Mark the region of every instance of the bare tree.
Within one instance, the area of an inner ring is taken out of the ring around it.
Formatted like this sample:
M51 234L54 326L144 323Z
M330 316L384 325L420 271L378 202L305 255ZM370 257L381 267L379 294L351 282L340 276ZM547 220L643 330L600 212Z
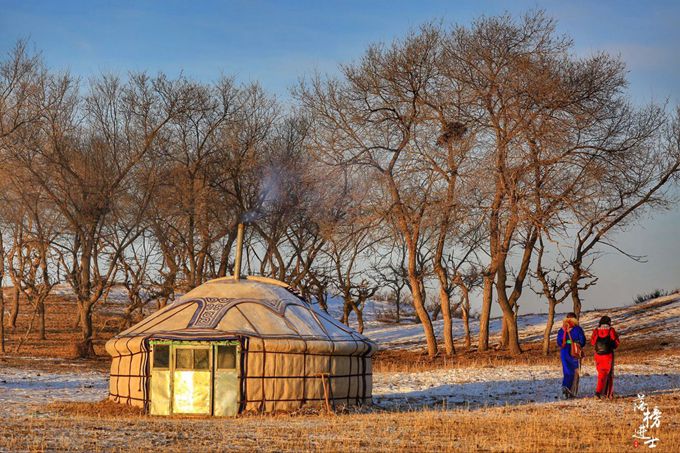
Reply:
M166 295L163 286L156 283L154 272L154 265L163 261L158 259L158 251L149 231L145 231L134 241L129 245L120 261L123 277L123 284L127 291L128 301L124 315L122 329L132 326L133 316L136 311L142 316L144 307L152 301Z
M395 311L394 323L401 323L401 308L403 300L404 291L407 286L407 275L406 264L407 252L405 244L402 238L389 235L386 239L386 251L379 258L378 262L372 266L373 279L382 287L388 287L394 297Z
M416 312L423 326L430 356L437 355L437 343L423 295L417 256L423 232L423 222L434 182L432 178L423 178L418 155L412 151L417 146L435 146L436 140L431 125L426 124L426 106L420 103L423 92L434 74L439 38L439 31L429 27L419 34L412 34L388 48L371 46L360 63L343 66L343 80L322 80L318 77L298 90L298 97L313 120L313 146L319 157L330 163L355 166L381 186L374 200L374 209L395 226L404 239L408 251L407 270ZM416 143L422 136L422 142Z
M588 184L578 202L573 205L577 229L570 261L571 271L569 286L574 312L579 314L581 310L581 288L578 283L589 275L588 257L598 253L598 246L609 247L630 257L635 257L616 246L611 237L616 233L638 219L646 212L670 206L673 201L673 192L668 190L673 184L677 184L680 171L680 107L676 112L672 122L666 124L663 111L655 105L636 113L628 105L622 105L620 114L616 119L618 123L610 134L611 141L615 142L615 152L608 153L605 161L589 174Z
M15 287L19 289L35 312L38 318L39 339L46 340L45 319L45 302L53 287L58 282L59 270L52 248L61 230L61 219L58 213L53 210L40 188L22 187L22 178L17 178L15 173L13 186L20 189L14 202L15 209L14 222L14 243L7 256L11 277Z
M2 231L0 231L0 353L5 353L5 311L4 290L5 268L5 249Z
M572 277L569 265L569 261L563 258L559 252L560 258L557 259L553 268L547 268L544 263L545 247L542 235L538 239L539 245L536 252L536 268L534 277L540 283L540 289L534 291L538 294L546 298L548 305L548 311L546 325L543 336L542 350L547 356L550 352L551 339L550 338L554 322L556 307L565 301L569 296L572 288L570 284ZM579 290L586 290L597 282L597 278L589 271L593 263L592 261L587 269L584 268L580 276Z
M68 75L52 76L46 79L42 89L42 113L40 129L14 153L15 160L30 176L28 183L40 188L64 220L68 232L59 239L56 250L60 253L60 262L66 273L66 279L76 293L81 329L80 355L93 356L92 309L111 284L122 252L134 238L133 232L139 231L135 224L146 206L123 205L130 178L154 144L161 130L178 109L186 94L180 88L183 81L171 82L162 75L152 80L144 74L134 75L124 84L114 77L105 76L92 82L88 96L82 101L76 82ZM120 248L112 248L106 236L120 233ZM133 226L127 231L116 230L123 224L112 220L127 218L124 223Z
M224 263L218 261L219 272L215 268L214 248L228 235L227 244L231 244L235 235L236 222L231 200L215 187L215 176L226 164L223 160L223 135L229 133L230 129L239 127L238 116L252 113L243 111L246 94L229 79L225 78L213 85L206 85L188 81L182 90L190 105L169 119L163 134L164 146L158 150L159 165L154 166L156 187L152 203L153 222L152 227L164 253L169 281L178 284L175 278L180 272L183 290L189 290L199 285L209 278L226 271Z
M349 326L349 318L352 311L356 314L358 322L358 329L361 334L364 328L363 317L363 310L365 301L376 293L378 286L368 281L368 279L362 277L362 268L366 266L365 262L369 259L367 254L376 242L373 236L372 225L362 225L351 222L335 229L327 240L328 244L327 253L335 271L334 285L343 298L343 312L341 322Z
M461 92L462 117L465 123L474 124L480 145L475 154L479 163L478 181L489 181L478 186L487 215L489 261L484 272L483 304L480 322L479 350L488 349L488 323L494 287L504 318L504 341L513 353L520 353L515 316L529 270L539 232L548 231L567 221L569 207L580 200L589 178L597 175L597 169L617 155L646 141L659 126L659 117L654 111L636 112L628 106L622 91L625 85L624 65L617 59L602 53L578 60L570 54L571 42L568 38L556 35L554 22L539 11L515 21L509 15L476 20L470 28L457 27L445 42L447 75L467 88Z
M38 90L46 73L39 55L29 52L27 41L20 39L0 63L0 165L0 169L7 169L10 173L12 168L11 155L11 150L16 148L25 129L39 118L40 112L36 106L39 97ZM13 304L11 308L10 324L11 328L16 328L16 321L19 311L19 288L15 286ZM4 172L0 170L0 176L5 177ZM4 336L4 323L2 329ZM4 303L4 292L2 296ZM4 234L1 229L0 234ZM2 316L4 320L4 310Z
M46 74L40 55L29 53L28 44L26 40L19 40L4 60L0 61L0 143L6 148L13 146L17 138L17 133L38 119L41 111L35 106L39 96L39 88Z

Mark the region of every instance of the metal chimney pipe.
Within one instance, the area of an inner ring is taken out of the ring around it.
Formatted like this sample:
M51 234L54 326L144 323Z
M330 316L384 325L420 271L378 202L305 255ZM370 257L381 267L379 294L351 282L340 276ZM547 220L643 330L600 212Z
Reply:
M233 276L235 280L240 280L241 271L242 251L243 247L244 223L238 223L237 235L236 254Z

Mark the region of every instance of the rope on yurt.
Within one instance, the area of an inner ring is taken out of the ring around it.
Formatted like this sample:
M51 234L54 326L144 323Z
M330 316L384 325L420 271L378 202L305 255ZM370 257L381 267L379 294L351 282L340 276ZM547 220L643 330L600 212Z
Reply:
M125 347L128 351L130 355L128 368L129 372L129 374L132 370L133 353L129 346L129 342L133 339L129 337L125 343ZM131 397L131 379L129 376L127 379L128 393L128 397ZM131 400L128 400L127 404L131 404Z
M331 382L332 372L332 359L335 355L335 343L332 339L328 331L323 324L319 319L316 312L310 307L306 306L306 308L313 317L319 326L326 336L331 346L331 351L328 357L327 364L328 362L327 370L329 382L329 387L332 395L332 387ZM333 410L335 410L335 402L334 398L330 398L333 403Z
M289 321L285 316L285 312L289 305L287 303L283 310L281 317L290 330L297 334L300 339L304 343L303 359L302 394L300 400L300 408L304 405L305 401L306 391L306 378L307 380L306 371L306 365L308 345L306 340L294 324ZM295 304L297 306L301 306L296 304Z
M119 377L116 377L116 395L119 395L120 391L119 387L120 379ZM120 374L120 369L122 360L122 356L119 355L118 360L117 370L117 374ZM114 346L116 350L117 351L118 351L117 344L119 340L114 341ZM116 396L117 400L116 402L120 402L118 400L120 399L119 396Z
M240 401L239 408L239 413L244 412L247 402L247 379L248 361L249 337L241 336L239 339L241 343L240 370L240 374L239 378L240 388L241 394L239 400Z
M238 312L246 321L252 329L261 340L263 344L264 349L264 339L262 338L260 333L255 326L243 312L238 305L234 305L234 307ZM242 380L247 382L248 378L248 374L244 374ZM248 336L248 355L250 352L250 339ZM248 400L246 392L244 400L247 403ZM263 351L263 367L264 365L264 361L265 355Z
M362 391L361 404L365 403L367 396L367 391L366 378L367 374L366 369L366 359L368 355L372 350L371 344L362 338L361 341L365 346L365 350L361 356L362 364L362 375L361 373L362 381Z
M277 366L278 356L276 353L272 353L273 366L272 367L273 370L272 379L272 393L273 398L276 399L278 394L277 391L277 387L279 383L279 378L277 374ZM272 409L273 412L276 411L276 402ZM267 381L262 381L265 382Z
M255 333L259 336L261 336L260 332L257 329L251 322L248 318L243 312L238 305L235 305L234 307L241 315L246 321Z
M144 333L148 331L148 330L180 313L189 307L193 301L193 300L186 303L182 303L176 307L170 306L167 311L168 316L163 318L154 324L148 327L146 325L151 322L159 318L167 312L157 312L157 316L151 316L147 319L142 321L136 326L139 328L130 334L135 334ZM143 327L146 327L146 330L142 330Z
M358 343L353 334L352 333L351 337L355 347L353 352L349 354L349 375L352 375L352 363L356 356L352 355L358 352ZM351 386L353 378L349 376L348 380L347 397L347 404L349 407L350 403L351 391ZM358 395L358 388L357 393ZM357 361L358 363L358 358Z
M261 340L262 344L262 366L261 377L262 375L261 382L261 399L259 411L260 413L264 412L266 399L265 384L265 373L266 355L267 357L266 350L266 340L262 338Z
M148 342L148 337L143 340L141 344L146 350L142 357L142 360L140 364L140 372L139 385L142 392L143 397L144 401L144 410L145 412L149 410L149 393L148 388L150 372L150 348Z
M305 347L303 351L303 368L302 391L302 397L300 403L300 408L302 408L306 402L306 398L307 394L306 392L307 370L307 356L308 346L306 341L304 341Z

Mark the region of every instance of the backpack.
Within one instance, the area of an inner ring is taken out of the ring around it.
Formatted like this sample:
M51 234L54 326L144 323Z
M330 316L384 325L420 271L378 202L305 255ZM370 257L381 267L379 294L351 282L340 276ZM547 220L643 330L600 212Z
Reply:
M574 341L571 337L570 331L568 331L567 334L568 337L571 342L570 355L573 357L578 359L582 359L585 355L580 344Z
M595 344L595 350L596 354L601 355L612 354L614 347L614 343L611 338L611 330L608 330L607 335L604 337L599 336L599 332Z

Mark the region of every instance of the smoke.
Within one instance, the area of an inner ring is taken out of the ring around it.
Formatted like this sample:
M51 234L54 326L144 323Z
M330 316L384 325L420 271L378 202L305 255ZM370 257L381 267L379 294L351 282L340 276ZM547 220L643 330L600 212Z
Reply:
M280 201L281 197L281 192L283 177L282 170L277 167L270 166L265 169L264 174L259 184L260 188L253 208L241 215L241 220L245 223L252 223L262 218L266 213L270 209Z

